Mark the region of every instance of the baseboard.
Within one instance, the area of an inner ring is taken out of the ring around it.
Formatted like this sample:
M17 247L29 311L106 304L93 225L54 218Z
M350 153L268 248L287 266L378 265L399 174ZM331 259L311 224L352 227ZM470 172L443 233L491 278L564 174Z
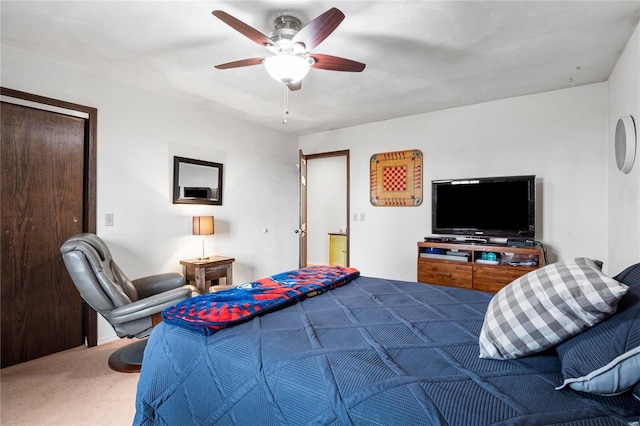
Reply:
M106 344L111 342L116 341L120 339L117 335L113 334L115 335L110 336L106 336L103 338L98 339L97 344L97 345L101 345Z

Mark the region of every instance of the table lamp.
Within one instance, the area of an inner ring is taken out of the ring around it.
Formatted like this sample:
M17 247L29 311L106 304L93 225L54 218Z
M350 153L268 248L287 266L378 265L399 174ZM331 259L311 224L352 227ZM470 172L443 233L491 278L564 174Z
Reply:
M194 216L193 219L193 235L202 235L202 256L200 260L205 260L205 236L214 234L214 216Z

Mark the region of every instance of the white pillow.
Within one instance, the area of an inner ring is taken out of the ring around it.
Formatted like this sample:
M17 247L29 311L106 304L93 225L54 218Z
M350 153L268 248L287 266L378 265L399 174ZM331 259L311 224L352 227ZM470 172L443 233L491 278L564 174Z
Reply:
M504 359L511 359L542 351L563 341L598 323L615 312L618 301L628 290L628 286L604 275L596 262L586 258L578 258L548 265L531 272L517 279L499 291L489 303L479 340L481 358Z

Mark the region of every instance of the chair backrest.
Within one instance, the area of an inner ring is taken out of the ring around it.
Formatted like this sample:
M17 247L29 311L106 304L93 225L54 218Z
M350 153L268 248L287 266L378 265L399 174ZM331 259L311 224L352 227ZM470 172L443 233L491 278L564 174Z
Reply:
M71 278L84 300L94 309L108 320L110 312L115 308L126 305L138 299L137 291L133 284L124 274L113 260L110 252L103 240L93 233L81 233L68 238L61 247L62 257Z

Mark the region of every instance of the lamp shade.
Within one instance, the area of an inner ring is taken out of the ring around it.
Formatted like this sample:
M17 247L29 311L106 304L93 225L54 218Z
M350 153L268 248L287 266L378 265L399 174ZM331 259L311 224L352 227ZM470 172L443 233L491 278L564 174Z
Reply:
M296 83L304 78L311 68L309 62L302 57L297 55L285 54L279 54L265 58L264 65L268 73L277 81L287 83Z
M210 235L214 234L214 216L194 216L193 219L193 235Z

